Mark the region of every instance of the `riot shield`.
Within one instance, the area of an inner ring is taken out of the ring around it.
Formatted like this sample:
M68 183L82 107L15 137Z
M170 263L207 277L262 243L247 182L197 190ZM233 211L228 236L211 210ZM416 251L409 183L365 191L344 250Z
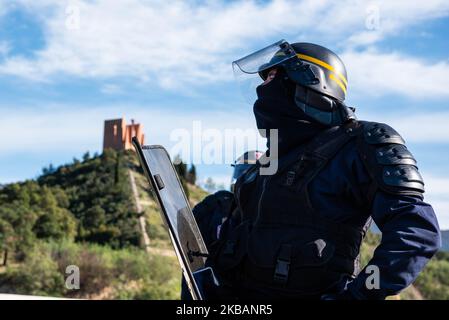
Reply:
M162 217L167 228L179 262L193 299L204 299L203 294L198 285L195 279L195 273L199 272L205 268L205 258L208 252L179 179L168 153L164 147L156 145L146 146L141 146L137 140L133 137L133 144L137 152L139 160L146 176L150 183L161 210Z

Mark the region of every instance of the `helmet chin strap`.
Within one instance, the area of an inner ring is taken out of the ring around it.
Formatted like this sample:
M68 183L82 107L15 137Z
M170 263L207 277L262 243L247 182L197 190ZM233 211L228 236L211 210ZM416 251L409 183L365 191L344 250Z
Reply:
M344 103L328 97L306 88L302 86L296 85L295 94L295 103L300 108L308 115L318 122L327 126L336 126L341 125L351 120L356 120L355 109L347 106Z

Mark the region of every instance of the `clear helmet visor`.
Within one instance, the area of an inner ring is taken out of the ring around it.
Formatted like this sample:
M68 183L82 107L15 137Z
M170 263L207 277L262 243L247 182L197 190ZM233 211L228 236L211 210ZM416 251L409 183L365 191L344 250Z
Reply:
M290 59L296 55L294 50L287 41L281 40L275 43L242 58L237 60L232 63L234 75L236 81L240 89L245 100L250 103L254 102L256 98L256 88L265 81L258 75L265 71Z
M251 74L255 74L261 72L281 63L295 56L295 51L286 40L281 40L273 44L235 61L232 64L234 73L237 77L241 73Z

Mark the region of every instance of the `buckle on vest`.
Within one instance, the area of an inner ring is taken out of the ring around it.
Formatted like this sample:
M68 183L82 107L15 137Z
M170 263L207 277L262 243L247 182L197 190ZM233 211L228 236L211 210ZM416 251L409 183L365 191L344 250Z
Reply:
M283 244L281 247L276 264L274 275L274 283L283 285L287 283L288 279L289 270L291 261L292 247L292 245L288 244Z
M295 175L296 175L295 171L288 171L287 174L286 182L285 183L287 186L291 186L293 183L295 179Z
M307 165L308 161L310 161L310 160L307 155L302 154L304 155L301 155L300 160L295 164L291 170L287 172L287 173L284 185L288 186L292 186L295 181L297 174L299 177L303 176L303 172Z

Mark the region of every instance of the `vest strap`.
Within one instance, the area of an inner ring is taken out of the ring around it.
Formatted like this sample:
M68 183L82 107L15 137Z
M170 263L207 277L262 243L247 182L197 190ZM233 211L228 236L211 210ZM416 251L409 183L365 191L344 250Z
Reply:
M290 244L283 244L280 249L275 268L274 279L274 283L282 285L287 283L290 266L292 253L292 245Z

